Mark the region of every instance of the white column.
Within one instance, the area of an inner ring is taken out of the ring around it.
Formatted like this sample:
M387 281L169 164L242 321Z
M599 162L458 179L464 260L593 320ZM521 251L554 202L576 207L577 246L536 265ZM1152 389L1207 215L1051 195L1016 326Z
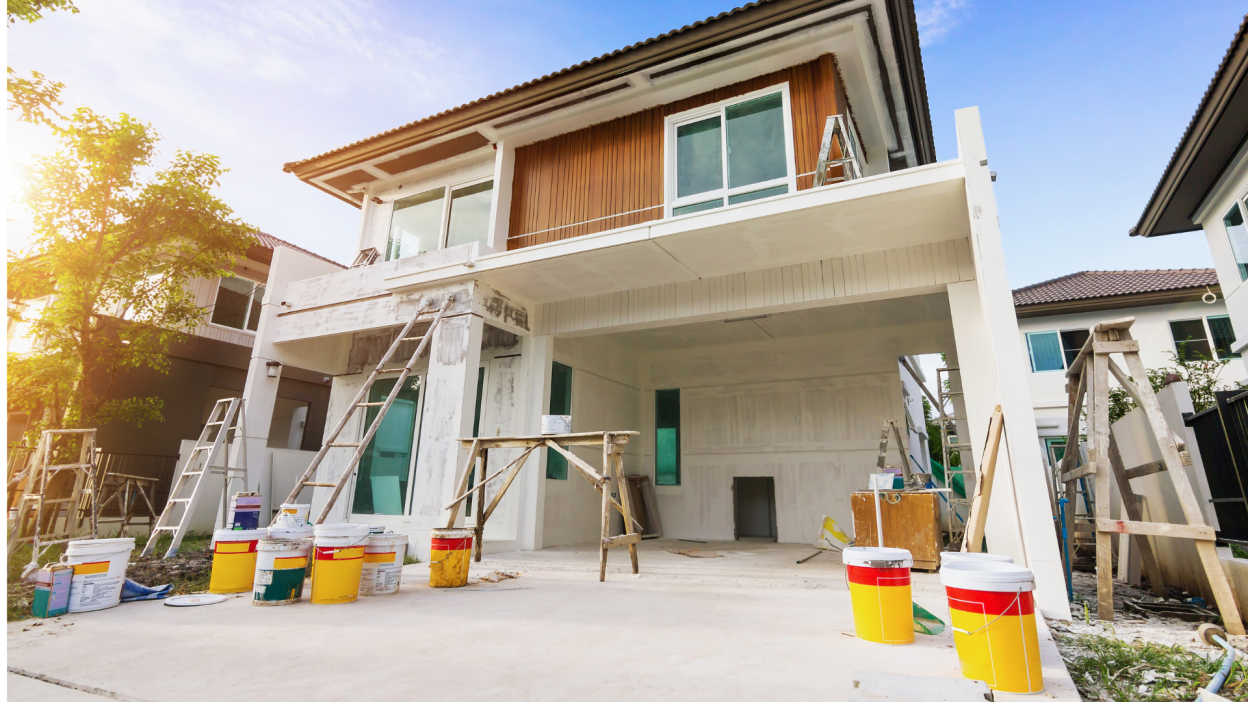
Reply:
M525 382L524 396L521 406L521 433L527 435L540 434L540 417L548 412L550 397L550 383L554 341L552 336L524 337L522 351L525 364L524 376ZM548 449L539 449L530 454L522 471L520 484L522 497L518 532L519 550L540 550L543 545L544 506L546 481L545 476L545 455Z
M506 251L509 225L515 154L515 148L506 140L501 140L495 144L496 158L494 172L493 196L491 208L489 235L487 241L489 246L497 251Z
M424 559L428 558L430 529L445 527L446 512L443 507L455 496L457 472L467 454L460 449L459 439L471 436L483 329L483 319L475 314L468 313L443 319L433 333L422 415L417 463L413 484L411 527L411 548Z
M1026 371L1027 367L1007 273L998 214L978 108L964 108L955 113L960 156L964 169L972 251L976 272L975 291L964 283L949 285L951 309L959 308L953 319L964 388L968 395L969 440L980 444L988 421L981 415L985 398L970 400L971 386L983 383L976 391L992 398L987 401L1002 406L1007 434L998 460L988 524L990 545L1003 539L1014 552L1000 550L1031 569L1037 581L1036 602L1046 615L1063 619L1071 617L1047 491L1048 487ZM974 315L972 296L979 299L982 347L976 348L956 336L959 323L970 324Z

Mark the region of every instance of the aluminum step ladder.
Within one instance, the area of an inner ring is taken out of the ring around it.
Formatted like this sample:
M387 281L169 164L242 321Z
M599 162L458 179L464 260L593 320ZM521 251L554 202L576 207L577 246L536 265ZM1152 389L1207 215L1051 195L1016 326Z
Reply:
M384 418L424 350L447 310L455 298L455 293L447 295L436 312L422 306L395 338L359 391L334 429L298 480L285 502L294 504L305 487L317 487L334 488L314 523L319 524L324 522L362 457ZM315 474L329 450L335 448L355 448L351 459L335 482L313 481ZM339 438L357 409L370 407L380 408L360 440L355 442L340 442ZM384 402L366 402L371 387L382 374L399 374L394 386ZM406 364L400 369L384 369L402 343L419 340L419 344ZM408 336L421 318L432 313L434 317L428 329L420 336Z
M971 505L973 492L973 480L968 480L968 474L973 478L973 471L967 469L966 465L970 455L971 445L961 441L957 426L966 426L966 418L957 414L953 398L962 396L964 392L952 390L951 375L960 372L958 367L937 368L937 390L939 403L942 462L945 468L945 485L951 490L946 504L948 525L951 544L959 543L962 539ZM964 496L959 498L954 489L954 479L959 476L962 480ZM956 452L959 457L959 466L951 466L952 457ZM945 411L946 405L950 411Z
M230 480L242 480L245 488L247 475L245 416L243 398L224 398L216 402L204 427L180 476L169 492L169 499L152 529L141 556L148 557L154 552L159 536L163 533L173 533L172 542L163 557L168 558L176 555L193 517L201 496L206 473L223 475L222 516L227 503ZM229 446L235 439L240 439L240 455L242 468L229 468ZM222 455L223 448L227 465L216 465L218 456ZM174 516L180 507L181 511L174 524ZM189 494L183 494L188 487Z

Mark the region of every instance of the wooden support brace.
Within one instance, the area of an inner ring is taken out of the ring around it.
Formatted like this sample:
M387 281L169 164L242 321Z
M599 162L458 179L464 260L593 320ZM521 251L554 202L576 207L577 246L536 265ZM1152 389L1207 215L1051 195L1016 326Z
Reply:
M1128 521L1107 519L1097 519L1096 526L1098 532L1181 538L1213 542L1216 538L1216 533L1211 527L1200 525L1189 525L1149 522Z
M1124 475L1127 480L1131 480L1160 472L1166 471L1165 461L1157 460L1124 470Z
M1089 462L1078 467L1071 471L1062 473L1060 482L1067 483L1089 476L1095 475L1098 465L1094 462Z
M641 535L636 533L614 536L604 539L604 547L609 548L619 546L628 545L633 546L641 541Z
M1003 417L1000 405L996 405L990 420L984 457L979 466L976 489L967 521L967 525L961 551L980 552L984 536L997 456L1002 435Z

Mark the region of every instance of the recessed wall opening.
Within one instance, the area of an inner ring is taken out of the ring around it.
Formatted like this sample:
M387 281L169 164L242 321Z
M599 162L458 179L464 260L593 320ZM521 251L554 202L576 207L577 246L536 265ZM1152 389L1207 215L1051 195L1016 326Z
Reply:
M775 485L773 477L733 477L735 539L754 538L776 540L778 535L776 517Z

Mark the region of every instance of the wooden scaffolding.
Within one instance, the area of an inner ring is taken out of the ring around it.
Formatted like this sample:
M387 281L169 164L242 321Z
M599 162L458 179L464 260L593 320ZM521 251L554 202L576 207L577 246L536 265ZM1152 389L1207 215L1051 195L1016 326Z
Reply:
M1113 621L1112 537L1116 534L1130 534L1140 551L1144 567L1156 594L1162 591L1160 568L1147 537L1185 538L1193 540L1227 631L1240 636L1245 632L1235 600L1215 550L1215 532L1206 522L1184 466L1191 463L1169 428L1139 356L1139 343L1131 337L1132 317L1097 324L1066 373L1069 403L1067 448L1060 471L1071 509L1067 513L1067 527L1070 534L1076 481L1094 475L1094 490L1098 615L1104 621ZM1161 454L1161 460L1125 470L1109 423L1109 378L1111 374L1143 411ZM1168 473L1188 524L1173 524L1142 521L1142 510L1130 484L1131 478L1161 472ZM1090 460L1079 466L1079 422L1085 401ZM1110 512L1111 478L1121 493L1126 520L1112 520ZM1121 354L1127 367L1127 373L1114 361L1111 354Z
M605 581L608 548L628 545L633 574L640 572L636 546L641 539L641 525L634 519L630 491L624 482L622 452L630 438L640 434L634 431L588 432L548 435L460 439L461 446L469 452L459 479L456 498L445 508L450 511L446 526L452 529L458 518L461 505L474 494L480 494L474 502L474 560L480 562L482 553L482 541L485 525L524 466L530 454L543 447L561 454L602 496L600 545L600 581ZM489 451L493 449L522 449L522 453L505 467L486 477ZM603 459L602 474L569 450L573 446L601 446ZM625 534L610 536L610 512L612 507L624 517ZM484 505L485 487L496 479L505 475L505 479L488 506ZM620 499L612 497L612 489L619 491Z

